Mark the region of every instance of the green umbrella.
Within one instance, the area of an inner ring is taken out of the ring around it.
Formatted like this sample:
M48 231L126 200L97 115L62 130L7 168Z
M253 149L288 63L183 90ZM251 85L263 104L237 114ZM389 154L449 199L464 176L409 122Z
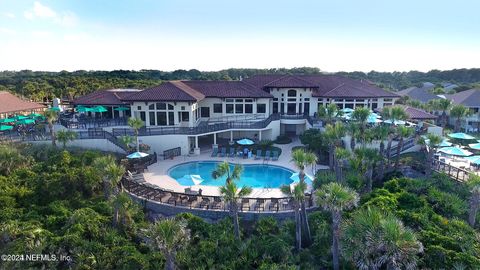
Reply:
M14 117L16 118L14 119L19 120L28 119L28 117L23 115L18 115Z
M101 113L103 112L107 112L108 110L103 106L96 106L90 111L95 112Z
M62 110L58 107L52 107L47 110L53 111L57 111L58 112Z
M31 119L23 119L16 122L17 125L22 124L34 124L35 122L35 120Z
M28 116L32 118L43 117L43 115L38 113L32 113L28 115Z
M82 112L80 113L88 112L92 111L92 109L88 107L78 106L76 109L77 112Z
M0 119L0 123L8 123L15 122L15 119L13 118L3 118L5 119Z
M13 126L4 125L0 125L0 131L12 130L13 128Z
M126 111L131 109L127 107L118 107L113 110L120 111Z

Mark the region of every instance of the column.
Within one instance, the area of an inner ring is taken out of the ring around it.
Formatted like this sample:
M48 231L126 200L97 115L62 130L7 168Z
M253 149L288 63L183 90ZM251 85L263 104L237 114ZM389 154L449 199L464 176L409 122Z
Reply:
M262 141L262 130L259 130L259 141Z
M198 143L198 136L195 136L195 143L194 154L196 155L200 155L200 149Z
M233 142L233 131L230 131L230 142Z
M218 150L217 139L217 133L214 133L213 136L214 140L213 143L212 148L215 149L217 148Z

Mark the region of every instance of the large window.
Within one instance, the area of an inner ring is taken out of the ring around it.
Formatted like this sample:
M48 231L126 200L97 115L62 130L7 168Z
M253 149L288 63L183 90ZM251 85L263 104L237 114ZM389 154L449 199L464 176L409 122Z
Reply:
M234 113L234 109L233 104L226 104L226 113L228 114L232 114Z
M266 113L266 104L257 104L257 113ZM275 106L278 103L274 103Z
M188 122L189 120L189 112L179 112L179 120L182 122Z
M149 113L149 122L150 126L154 126L155 124L155 112L151 111Z
M175 122L174 121L174 112L172 111L171 110L168 114L168 125L173 126Z
M242 114L243 112L243 104L235 104L235 113L238 114Z
M222 113L223 111L222 104L213 104L213 112L216 113Z
M167 125L167 113L165 112L157 112L157 125Z
M174 105L162 102L158 102L160 103L153 103L148 105L148 107L149 123L148 121L149 126L153 126L157 125L158 126L175 125L175 120Z
M249 103L245 104L245 113L253 113L253 104L247 104Z
M287 96L290 97L296 97L297 93L297 91L292 89L293 90L288 90Z
M208 107L201 107L201 117L205 118L209 118L210 116L210 108Z

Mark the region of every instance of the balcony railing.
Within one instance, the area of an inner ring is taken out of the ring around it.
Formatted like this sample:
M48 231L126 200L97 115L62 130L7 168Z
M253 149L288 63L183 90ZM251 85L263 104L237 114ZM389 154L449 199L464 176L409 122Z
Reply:
M267 127L272 121L279 120L280 116L277 114L273 114L265 119L261 121L254 122L250 121L234 121L230 122L213 124L195 127L191 128L187 127L145 127L139 130L139 136L169 135L179 134L186 135L194 135L232 129L259 129ZM125 135L134 136L134 130L130 128L114 128L112 132L114 136L127 136Z
M123 126L127 125L127 118L101 119L94 118L74 119L76 120L70 119L60 118L59 123L67 128L72 129L83 129L103 127L118 126Z
M462 182L466 182L468 179L469 175L471 172L467 170L460 168L455 167L442 161L435 159L434 159L432 163L432 168L434 171L447 174L449 177L457 181Z

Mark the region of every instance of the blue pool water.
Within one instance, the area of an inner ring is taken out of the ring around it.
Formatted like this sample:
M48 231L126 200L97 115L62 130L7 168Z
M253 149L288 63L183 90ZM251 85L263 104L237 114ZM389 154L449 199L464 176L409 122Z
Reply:
M293 182L290 178L294 172L288 169L278 166L258 164L251 164L247 165L243 165L243 172L239 180L236 182L239 187L244 186L248 186L254 188L278 188L283 185L288 185ZM177 179L181 178L185 175L200 175L204 180L200 185L217 186L221 186L225 184L226 176L218 179L213 179L211 175L212 171L214 171L219 162L200 161L202 162L196 162L184 163L171 168L168 173L172 178ZM234 164L230 164L233 171Z

